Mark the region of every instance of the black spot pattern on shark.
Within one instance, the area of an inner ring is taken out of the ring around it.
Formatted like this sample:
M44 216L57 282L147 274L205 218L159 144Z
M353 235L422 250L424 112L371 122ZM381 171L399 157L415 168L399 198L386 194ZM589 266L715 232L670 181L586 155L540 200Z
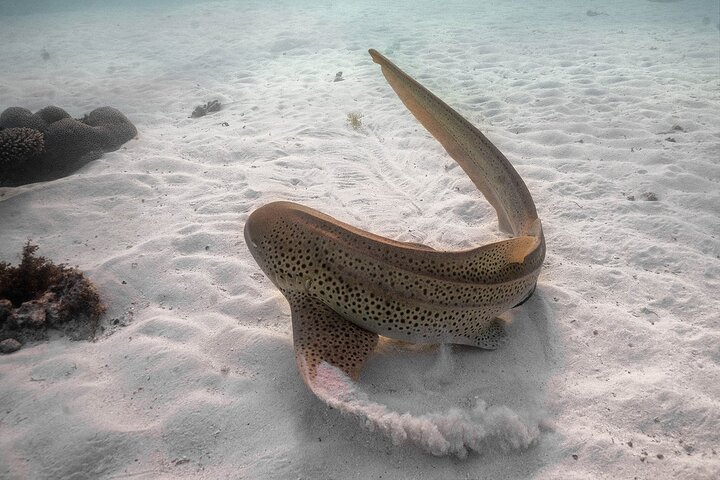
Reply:
M499 315L526 300L534 290L545 255L545 245L542 227L527 187L509 162L484 135L447 105L376 51L370 50L372 57L407 107L460 165L497 211L501 229L514 234L515 238L459 252L437 251L425 246L394 241L358 229L310 208L289 202L273 202L255 210L245 224L245 236L248 247L261 268L289 301L292 312L294 344L298 367L307 385L312 389L318 365L325 362L337 367L353 379L357 379L364 363L374 349L380 335L404 341L424 343L456 343L491 349L498 348L506 338Z

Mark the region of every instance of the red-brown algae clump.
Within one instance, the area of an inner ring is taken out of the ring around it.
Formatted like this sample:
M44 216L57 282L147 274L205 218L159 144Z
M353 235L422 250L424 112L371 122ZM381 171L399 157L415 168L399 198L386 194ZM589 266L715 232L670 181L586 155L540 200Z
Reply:
M39 247L28 243L24 246L20 263L16 268L5 262L0 262L0 353L11 353L19 349L24 342L48 339L48 329L58 330L74 340L88 340L94 338L99 319L105 309L93 284L77 269L68 267L64 264L56 265L45 258L34 256Z

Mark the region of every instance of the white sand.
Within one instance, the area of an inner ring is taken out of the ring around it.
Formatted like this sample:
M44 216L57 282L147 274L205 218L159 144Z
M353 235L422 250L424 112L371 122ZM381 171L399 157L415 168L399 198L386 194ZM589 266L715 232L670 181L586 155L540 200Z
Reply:
M720 471L720 80L717 1L650 2L621 0L568 2L427 2L408 11L384 1L298 1L186 3L180 6L38 14L0 18L0 107L59 105L77 117L103 104L119 108L138 126L139 137L66 179L0 190L0 260L15 262L23 243L32 238L46 257L80 266L98 286L109 311L103 322L107 332L92 343L53 339L0 358L0 475L3 479L188 478L396 479L409 478L598 478L711 479ZM306 390L294 366L288 305L251 259L242 239L243 222L254 208L279 198L300 202L375 233L445 249L462 249L499 238L494 213L463 173L401 105L366 52L370 46L384 53L480 127L512 161L532 192L547 235L548 255L534 298L508 314L510 343L495 352L456 347L413 350L389 346L372 357L359 383L369 401L420 417L438 412L469 411L476 405L520 415L539 431L530 448L504 450L502 438L492 437L465 459L433 456L414 446L399 445L324 404ZM217 98L226 108L202 119L187 118L195 105ZM364 115L358 132L346 124L349 111ZM656 193L658 201L643 201L644 192ZM586 10L608 13L590 18ZM346 81L332 82L339 70Z

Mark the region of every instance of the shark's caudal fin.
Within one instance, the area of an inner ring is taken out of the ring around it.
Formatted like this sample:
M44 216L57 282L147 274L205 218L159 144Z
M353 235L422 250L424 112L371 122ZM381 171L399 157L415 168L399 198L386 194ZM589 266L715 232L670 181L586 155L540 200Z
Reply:
M418 120L443 146L450 155L463 169L495 209L501 230L517 235L533 234L533 224L537 218L536 209L528 189L519 175L501 152L476 128L445 103L378 52L372 49L368 51L375 62L382 66L382 71L388 82L408 109Z
M370 332L350 322L318 300L304 294L294 294L288 298L291 307L292 317L294 349L298 368L305 382L311 390L316 391L316 378L318 365L325 362L340 369L353 380L357 379L365 362L374 349L378 341L378 335Z

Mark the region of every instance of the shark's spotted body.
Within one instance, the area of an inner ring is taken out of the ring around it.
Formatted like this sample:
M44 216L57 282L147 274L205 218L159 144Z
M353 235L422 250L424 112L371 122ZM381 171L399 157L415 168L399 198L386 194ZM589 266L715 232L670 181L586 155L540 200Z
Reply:
M291 306L295 350L298 367L306 383L313 390L318 365L323 361L336 366L355 379L378 341L378 335L406 341L428 343L458 343L493 349L503 341L504 333L498 315L528 298L533 292L545 254L544 236L532 199L523 181L507 160L485 136L447 105L377 52L370 50L373 60L380 65L387 80L408 108L461 166L496 209L501 229L514 234L515 238L460 252L441 252L424 246L393 241L355 228L309 208L288 202L274 202L252 212L245 226L246 242L258 264L289 301Z

